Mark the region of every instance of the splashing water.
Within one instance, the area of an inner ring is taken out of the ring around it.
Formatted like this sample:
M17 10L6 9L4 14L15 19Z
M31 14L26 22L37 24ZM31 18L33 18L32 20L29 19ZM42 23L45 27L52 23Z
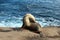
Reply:
M25 14L29 12L30 13L36 17L36 21L40 24L43 26L41 27L48 26L60 26L60 0L0 0L0 27L21 27L23 23L22 24L22 19Z

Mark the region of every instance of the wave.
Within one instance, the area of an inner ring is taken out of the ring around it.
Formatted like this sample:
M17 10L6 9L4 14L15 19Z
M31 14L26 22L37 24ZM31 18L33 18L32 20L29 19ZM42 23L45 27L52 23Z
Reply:
M27 13L30 13L36 17L37 22L41 24L43 26L41 27L48 26L60 26L60 17L59 19L60 15L60 4L59 6L60 2L59 0L36 0L38 1L34 0L8 0L10 1L6 0L7 1L1 0L0 3L0 26L3 27L21 27L23 23L22 24L22 20L23 16Z

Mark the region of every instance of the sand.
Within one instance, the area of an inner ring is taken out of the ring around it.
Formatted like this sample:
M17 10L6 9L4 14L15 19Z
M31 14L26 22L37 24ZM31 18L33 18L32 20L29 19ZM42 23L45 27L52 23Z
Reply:
M0 31L0 40L60 40L60 37L52 37L54 38L48 37L40 37L40 34L35 33L28 30L24 30L16 31L15 29L15 31L10 28L2 28L1 26ZM57 31L59 29L58 27ZM45 30L45 29L44 28L44 30ZM52 32L51 31L51 33L52 33Z

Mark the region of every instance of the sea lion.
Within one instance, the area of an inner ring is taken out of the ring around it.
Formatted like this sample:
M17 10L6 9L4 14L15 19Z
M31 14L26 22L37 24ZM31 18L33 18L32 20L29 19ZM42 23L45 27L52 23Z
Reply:
M26 14L23 18L23 24L22 28L28 29L28 30L39 33L39 27L41 27L41 25L40 24L36 22L35 17L31 14Z

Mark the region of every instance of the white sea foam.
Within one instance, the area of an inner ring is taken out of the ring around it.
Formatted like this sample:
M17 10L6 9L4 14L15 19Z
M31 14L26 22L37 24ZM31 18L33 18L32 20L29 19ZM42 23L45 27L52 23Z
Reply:
M5 21L1 21L0 23L0 27L22 27L23 23L21 20L22 20L22 18L18 18L18 20L13 20L15 21L12 20L7 22ZM49 21L47 21L43 18L36 18L36 20L42 27L47 26L52 26L50 25L54 26L58 26L59 24L58 25L59 21L60 20L55 20L55 18L53 22Z

